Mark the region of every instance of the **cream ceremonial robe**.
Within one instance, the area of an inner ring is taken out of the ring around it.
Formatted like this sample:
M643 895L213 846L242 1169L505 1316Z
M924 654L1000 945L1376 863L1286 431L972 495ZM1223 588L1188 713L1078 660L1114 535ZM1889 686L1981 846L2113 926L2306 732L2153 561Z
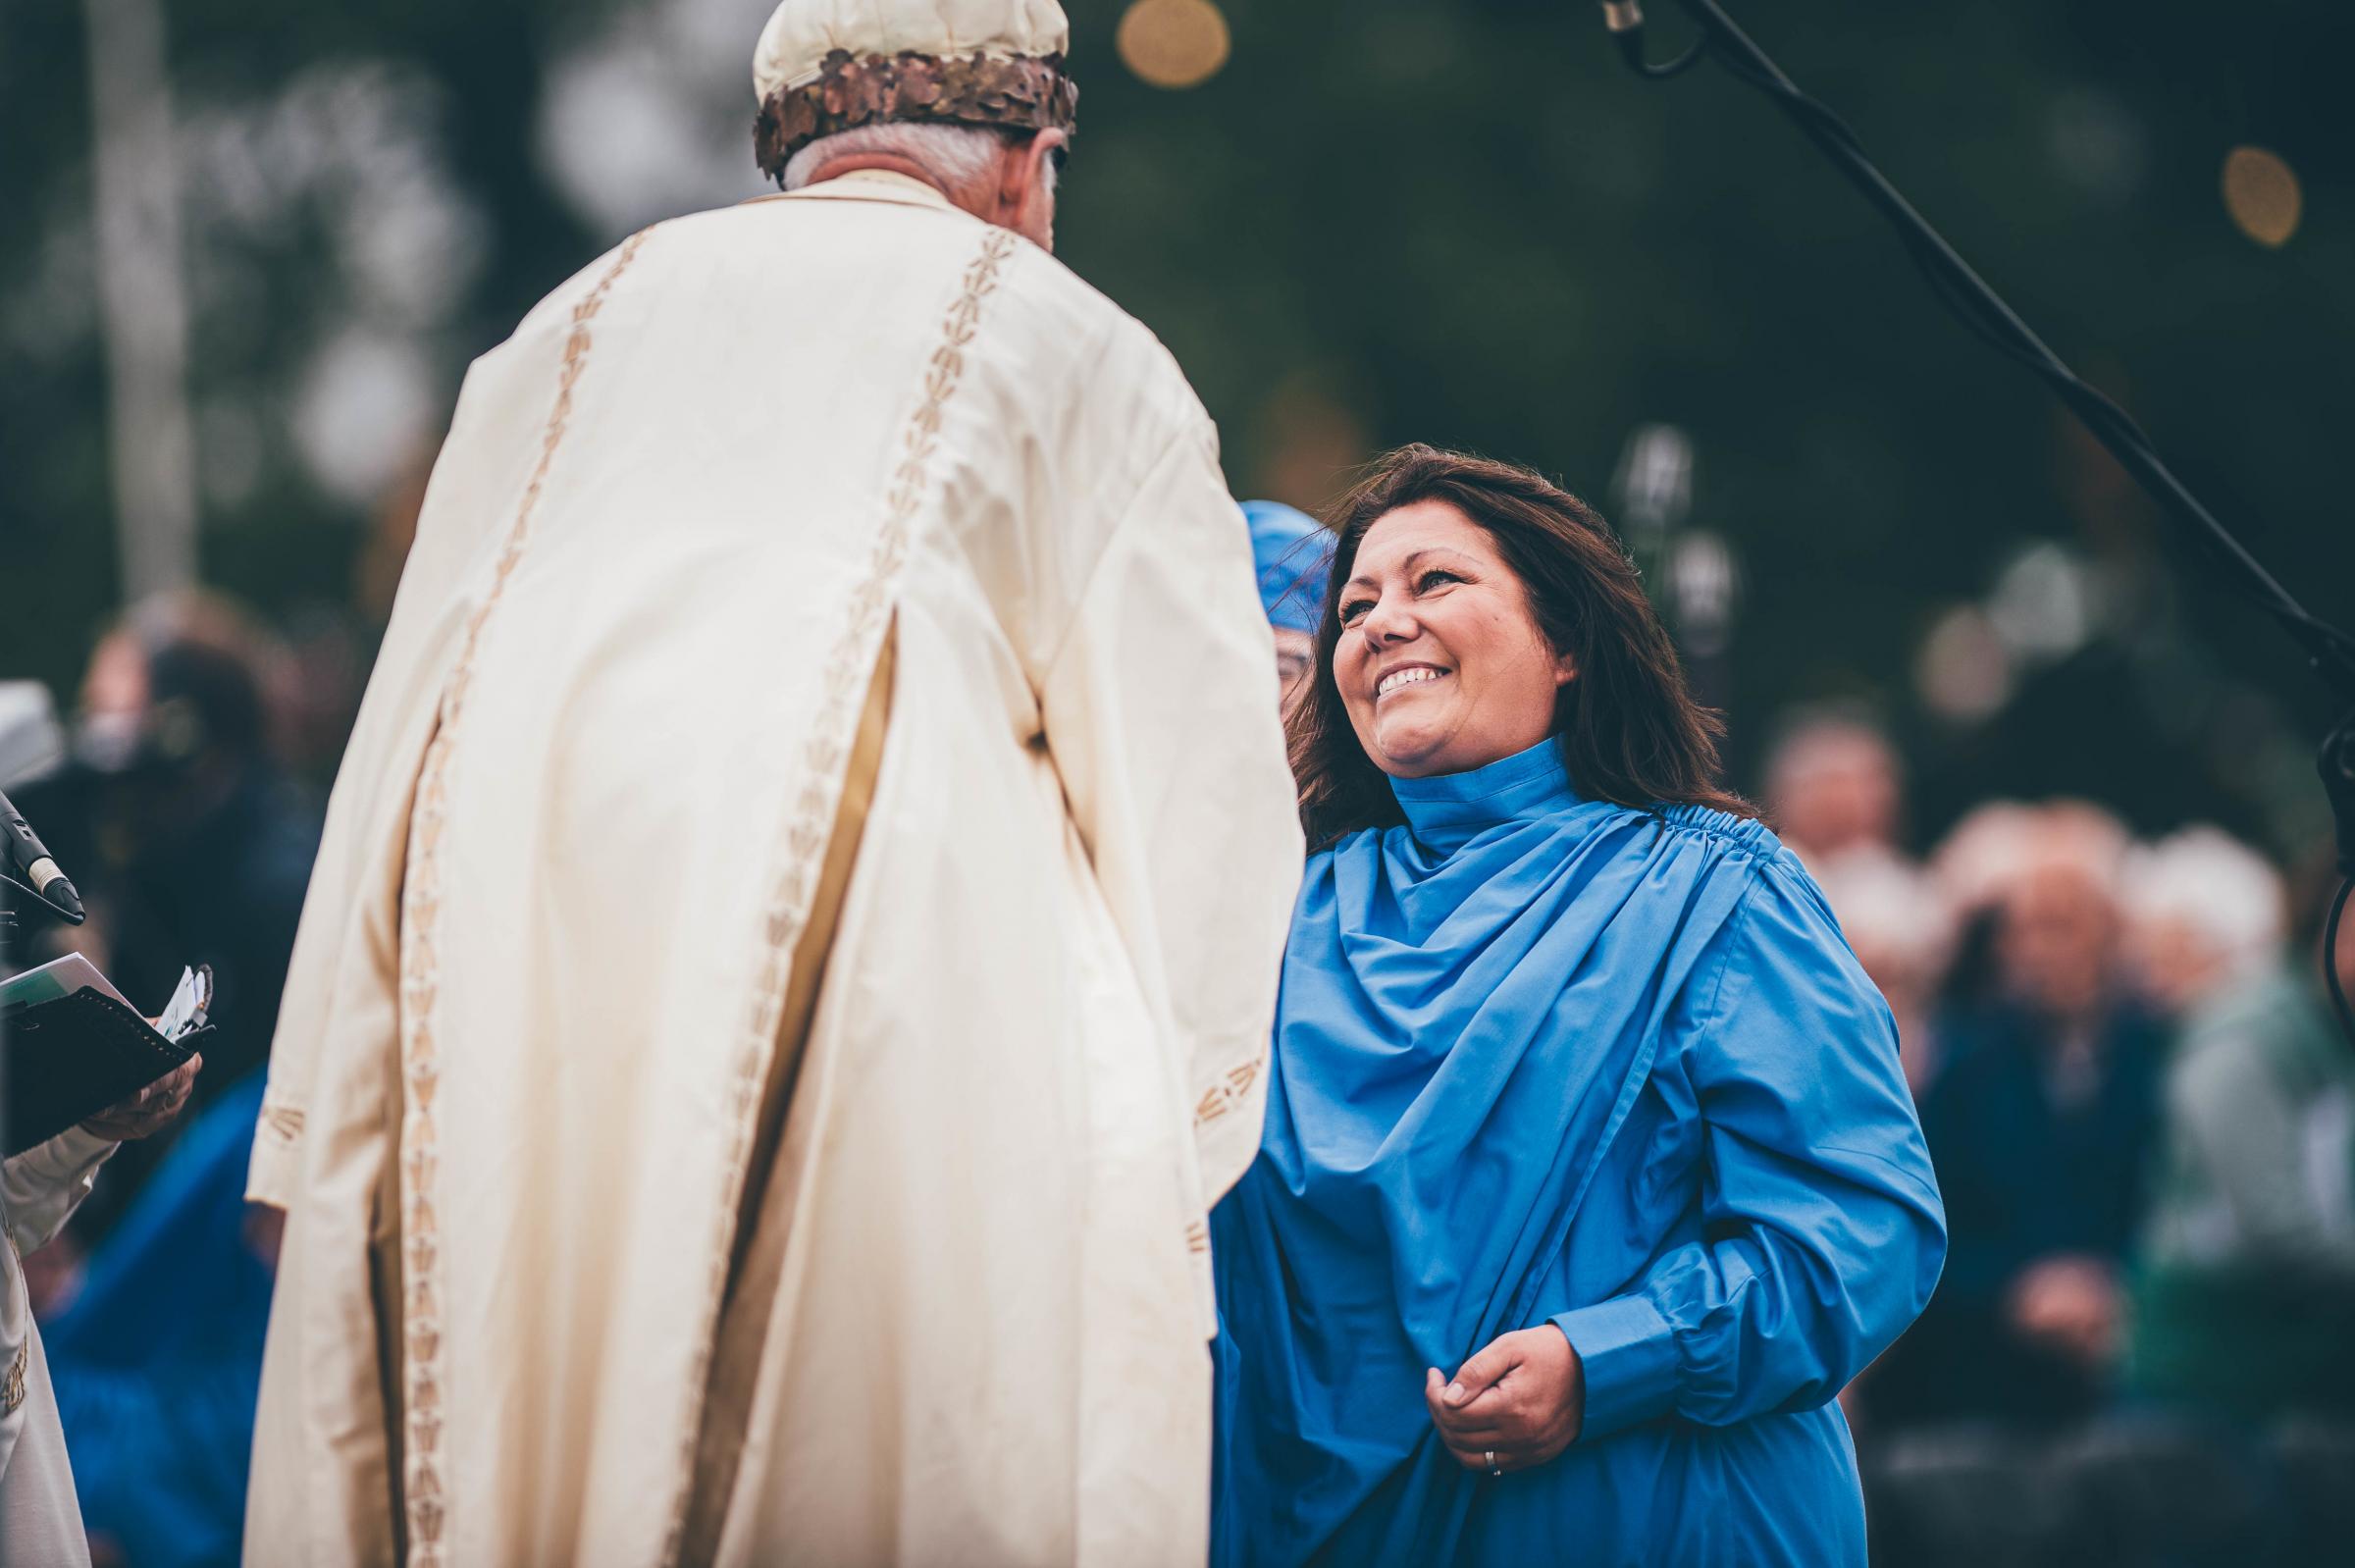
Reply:
M866 174L649 230L554 292L468 375L333 806L283 1008L251 1190L289 1214L265 1367L247 1539L248 1563L589 1564L1198 1564L1206 1549L1209 1451L1207 1208L1254 1156L1279 956L1301 860L1248 541L1217 470L1214 431L1165 349L1048 255L896 175Z

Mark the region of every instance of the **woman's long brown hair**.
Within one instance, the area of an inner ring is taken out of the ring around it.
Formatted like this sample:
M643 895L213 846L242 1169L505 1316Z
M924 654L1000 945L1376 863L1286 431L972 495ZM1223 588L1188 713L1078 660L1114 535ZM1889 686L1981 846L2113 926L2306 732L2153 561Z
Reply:
M1421 500L1446 501L1484 530L1528 593L1539 627L1556 654L1570 654L1576 674L1557 697L1553 727L1575 788L1584 796L1646 810L1664 805L1695 804L1748 817L1757 812L1718 782L1722 717L1693 699L1676 653L1623 546L1596 511L1529 469L1415 444L1387 454L1327 515L1336 540L1310 685L1286 720L1304 831L1311 848L1322 848L1351 831L1404 820L1385 775L1360 747L1334 676L1334 657L1341 630L1337 611L1363 537L1381 516Z

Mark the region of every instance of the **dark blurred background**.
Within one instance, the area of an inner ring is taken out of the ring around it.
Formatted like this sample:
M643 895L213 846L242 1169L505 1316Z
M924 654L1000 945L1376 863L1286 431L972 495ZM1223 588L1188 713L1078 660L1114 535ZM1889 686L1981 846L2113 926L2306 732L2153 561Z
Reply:
M1731 769L1806 858L1896 1013L1957 1234L1946 1284L1921 1328L1851 1390L1881 1560L1893 1563L2345 1561L2355 1514L2355 1056L2331 1035L2312 984L2329 826L2310 757L2332 713L2283 638L2237 600L2040 388L1949 321L1878 220L1765 102L1713 67L1656 85L1622 71L1590 0L1069 0L1084 112L1059 226L1064 258L1165 338L1219 421L1234 492L1316 508L1378 449L1417 439L1533 463L1602 506L1627 536L1704 693L1729 713ZM271 1239L236 1202L270 1026L319 817L463 369L559 281L646 223L756 194L749 56L771 0L49 0L0 11L0 776L94 896L85 945L135 999L159 1001L183 961L215 965L224 1019L195 1124L115 1160L75 1231L28 1262L100 1560L153 1564L233 1559ZM2355 11L2328 1L1734 0L1731 10L2067 359L2135 413L2181 475L2323 618L2355 625L2355 531L2335 467L2355 411ZM1653 0L1655 56L1692 35L1673 0Z
M1313 506L1370 450L1410 438L1465 444L1544 467L1612 511L1632 435L1665 424L1691 453L1682 528L1722 539L1739 583L1718 695L1734 715L1737 770L1753 784L1767 716L1790 700L1838 695L1875 703L1921 761L1923 827L1937 827L1987 789L2097 792L2148 827L2199 812L2287 851L2321 825L2304 753L2326 710L2272 631L2175 554L2165 525L2037 389L1948 322L1871 214L1757 98L1715 70L1655 86L1621 72L1586 0L1227 0L1224 66L1190 88L1149 85L1115 45L1125 0L1072 5L1085 114L1062 230L1066 258L1168 340L1220 422L1236 490ZM15 593L0 623L0 669L69 689L126 592L198 575L359 668L462 369L551 286L644 222L755 193L748 59L766 0L358 0L309 7L265 0L54 0L0 15L0 135L10 179L0 276L0 543ZM2184 475L2326 618L2355 621L2355 529L2333 468L2354 413L2355 123L2341 79L2355 15L2329 0L2189 3L1761 0L1736 12L1801 81L1847 116L1891 175L2065 355L2135 412ZM1198 70L1184 26L1139 33L1159 75ZM2224 183L2236 148L2270 155L2237 218ZM126 584L126 536L173 537L154 567ZM1673 0L1660 3L1655 49L1685 35Z

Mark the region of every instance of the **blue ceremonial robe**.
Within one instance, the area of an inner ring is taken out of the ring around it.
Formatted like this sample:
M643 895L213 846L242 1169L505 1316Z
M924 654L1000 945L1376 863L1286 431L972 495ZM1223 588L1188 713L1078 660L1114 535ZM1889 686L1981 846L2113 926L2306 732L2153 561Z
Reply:
M1935 1284L1944 1249L1943 1215L1885 1005L1858 966L1810 878L1763 825L1696 807L1644 811L1580 798L1552 742L1465 774L1392 784L1407 824L1357 832L1309 862L1285 961L1262 1156L1213 1217L1221 1313L1215 1557L1221 1565L1864 1564L1863 1517L1852 1444L1834 1395L1916 1316ZM1422 1393L1427 1365L1448 1372L1499 1334L1551 1321L1582 1356L1587 1387L1583 1436L1552 1463L1497 1479L1461 1469L1437 1439Z

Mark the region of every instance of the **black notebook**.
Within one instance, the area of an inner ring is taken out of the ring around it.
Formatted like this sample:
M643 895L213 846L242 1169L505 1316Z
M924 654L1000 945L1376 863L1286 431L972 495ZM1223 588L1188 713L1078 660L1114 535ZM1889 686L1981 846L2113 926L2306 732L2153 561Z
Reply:
M203 1026L203 1011L178 998L164 1019L173 1033L159 1032L83 959L71 957L0 983L0 1054L5 1056L5 1098L0 1098L1 1145L8 1158L40 1144L173 1071L194 1054ZM209 974L200 983L193 974L183 985L200 984L209 992Z

